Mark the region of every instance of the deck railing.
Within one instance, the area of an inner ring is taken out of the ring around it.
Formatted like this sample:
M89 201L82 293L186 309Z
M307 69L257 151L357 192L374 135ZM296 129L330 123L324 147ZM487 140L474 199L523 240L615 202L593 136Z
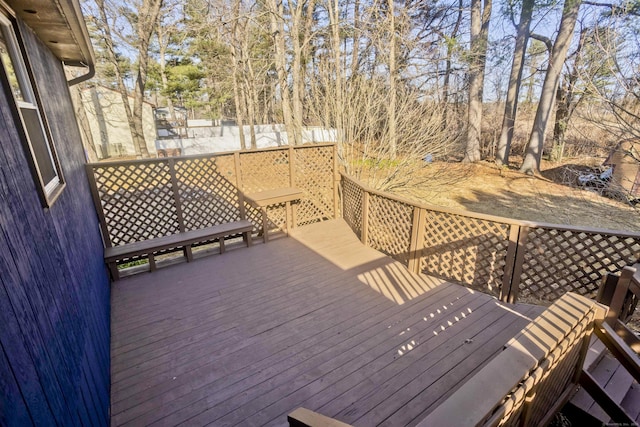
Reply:
M338 216L338 177L336 173L336 154L334 144L313 144L289 147L170 158L87 164L87 172L102 229L105 246L109 247L140 241L247 218L255 224L254 232L261 230L261 213L244 201L244 194L284 187L298 187L305 195L294 205L296 226ZM283 227L285 216L284 204L268 208L272 228Z
M568 291L594 298L605 273L617 272L635 261L640 249L640 233L605 230L522 221L453 209L430 206L371 189L346 175L342 175L342 205L343 217L363 243L385 253L402 262L410 269L457 282L496 296L507 302L524 301L555 301Z

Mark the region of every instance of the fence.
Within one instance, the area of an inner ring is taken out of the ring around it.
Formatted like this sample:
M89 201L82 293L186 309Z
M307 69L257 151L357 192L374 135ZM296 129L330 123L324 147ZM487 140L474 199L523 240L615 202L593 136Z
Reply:
M469 287L494 295L505 301L555 301L568 291L595 298L603 274L616 272L635 261L640 251L640 233L635 233L529 222L430 206L417 203L371 189L343 174L342 179L342 209L344 219L365 244L383 252L403 263L410 269L464 284Z
M244 201L244 194L283 187L298 187L305 196L294 205L296 226L335 217L338 212L335 145L329 144L314 144L292 147L159 159L87 164L87 172L106 247L111 247L247 218L255 224L254 232L258 233L261 222L260 213ZM284 205L269 207L268 213L273 227L283 226L285 215Z

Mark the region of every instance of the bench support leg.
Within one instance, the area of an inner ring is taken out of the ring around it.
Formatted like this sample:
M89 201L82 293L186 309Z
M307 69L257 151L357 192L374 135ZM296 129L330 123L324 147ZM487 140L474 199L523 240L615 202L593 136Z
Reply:
M267 212L265 207L264 206L261 210L262 216L263 238L264 243L268 243L268 221Z
M288 200L286 203L285 201L285 228L286 226L285 234L288 235L290 230L293 226L292 221L292 217L291 204Z
M247 246L248 247L250 247L252 244L252 232L250 231L248 232L244 232L243 235L243 239Z
M148 255L149 264L149 268L151 272L155 271L156 269L156 265L155 258L153 253L152 253Z
M108 268L113 282L119 280L119 273L118 269L117 264L116 262L110 262L109 264L108 262Z
M226 251L225 250L224 236L222 236L218 239L219 243L220 254L222 254Z
M193 257L191 245L186 245L184 248L184 253L186 257L188 262L192 262L193 261Z

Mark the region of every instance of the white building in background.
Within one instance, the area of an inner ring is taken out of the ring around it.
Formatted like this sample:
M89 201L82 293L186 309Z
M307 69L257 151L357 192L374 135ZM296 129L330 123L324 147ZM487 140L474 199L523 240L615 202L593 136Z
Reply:
M120 93L114 90L101 86L95 86L82 90L82 102L87 116L92 138L96 153L99 159L103 159L115 157L135 157L136 155L126 114ZM152 103L143 102L143 130L148 151L151 157L157 157L155 141L156 134ZM133 98L129 97L130 104L133 109Z
M242 149L238 126L229 125L213 126L213 121L201 120L188 120L187 129L182 132L183 137L166 139L156 139L156 147L159 156L204 154L211 153L233 151ZM288 138L283 124L276 124L272 125L255 125L256 141L257 148L275 147L288 145ZM318 127L307 127L302 130L302 143L310 143L337 142L337 130ZM245 143L250 144L250 126L244 126Z

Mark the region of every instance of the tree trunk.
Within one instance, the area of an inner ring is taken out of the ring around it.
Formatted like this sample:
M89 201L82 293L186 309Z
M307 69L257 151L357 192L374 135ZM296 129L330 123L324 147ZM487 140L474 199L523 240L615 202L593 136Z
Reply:
M283 117L289 145L297 145L298 139L293 122L291 100L287 78L286 61L286 51L284 35L284 24L283 20L284 14L284 9L282 0L269 0L267 4L269 9L272 35L274 39L275 61L275 65L278 77L278 84L280 91Z
M528 42L529 32L535 0L523 0L522 8L518 26L513 60L509 79L508 88L500 138L497 149L496 158L497 165L504 165L508 166L510 151L514 130L514 126L517 110L519 91L521 84L526 48Z
M239 62L241 61L236 44L238 43L239 35L238 29L240 17L240 0L235 0L233 6L232 40L229 44L232 61L232 81L234 101L236 116L236 125L238 126L238 130L240 142L240 148L243 150L249 148L246 142L246 138L244 132L244 118L245 104L241 84L240 67Z
M564 139L569 113L569 107L567 99L568 91L560 81L556 93L556 110L553 137L553 145L550 157L552 161L559 161L562 159L564 150Z
M491 12L492 0L484 0L484 6L481 4L482 0L472 0L471 5L471 29L470 48L469 91L468 120L467 141L464 156L464 162L475 162L481 160L480 144L481 146L482 106L484 76L488 43L488 30Z
M304 85L302 67L302 49L300 41L302 30L302 14L304 1L297 1L294 7L290 1L291 17L291 38L293 51L291 68L292 86L292 103L293 125L296 137L295 145L301 144L302 122L302 97Z
M168 90L168 79L166 71L166 52L167 46L169 42L168 37L164 32L160 26L158 29L159 57L159 63L162 87L163 91L166 93ZM166 99L167 106L169 113L170 121L174 124L177 120L175 113L174 106L170 95L165 95Z
M574 98L574 93L575 85L579 77L579 69L582 58L582 51L588 31L583 29L580 34L579 42L575 52L573 54L575 58L573 65L566 78L566 86L559 82L556 94L556 109L553 138L553 147L551 153L551 159L554 161L561 161L564 155L565 141L565 135L568 124L572 114L577 104Z
M456 38L461 24L463 15L463 4L462 0L458 0L458 13L456 21L449 38L451 39L447 43L447 52L443 86L443 102L444 106L443 121L443 129L447 129L448 123L449 102L450 86L450 77L452 73L452 58L454 46L454 41Z
M559 31L553 47L536 114L532 131L529 140L524 160L519 171L529 174L534 174L540 170L540 164L543 151L545 132L553 107L554 100L559 79L572 37L582 0L565 0Z
M111 30L107 16L104 0L96 0L101 21L107 55L114 68L114 72L116 80L116 85L119 92L131 134L134 150L136 157L141 157L141 151L135 139L136 130L134 126L134 118L129 99L129 93L124 83L124 79L122 73L115 50Z
M335 78L336 102L334 110L335 117L334 118L337 131L338 147L338 157L344 160L344 154L343 147L345 130L342 114L345 111L343 87L344 81L340 45L340 5L339 0L334 0L329 3L329 16L331 28L331 42L335 74Z
M155 30L158 20L160 10L162 6L162 0L144 0L141 9L139 11L137 32L138 34L138 49L139 53L138 62L136 83L134 88L133 111L133 135L134 145L138 145L141 157L145 158L149 156L143 130L143 111L144 91L146 83L149 58L149 47L151 38Z
M389 98L388 114L389 140L388 154L390 159L395 159L397 151L397 122L396 118L397 84L396 41L394 0L388 0L389 16L389 32L390 38L389 43Z
M360 0L355 0L354 5L353 29L352 50L351 55L350 74L350 78L354 78L357 73L358 69L358 59L360 39Z

